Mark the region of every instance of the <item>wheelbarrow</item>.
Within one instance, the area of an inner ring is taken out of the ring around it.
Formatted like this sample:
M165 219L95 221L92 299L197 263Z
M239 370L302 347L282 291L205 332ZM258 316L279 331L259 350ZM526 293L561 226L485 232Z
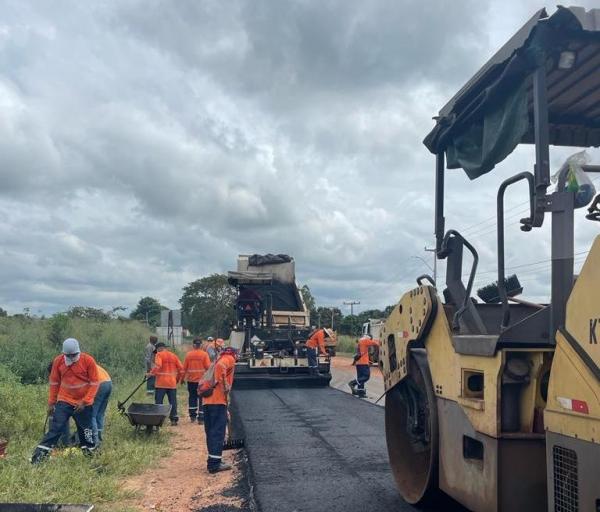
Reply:
M125 410L125 404L147 380L146 376L143 381L135 388L125 400L118 402L117 406L120 413L127 417L131 425L138 431L144 426L147 433L157 430L162 426L165 420L169 416L171 409L171 405L140 403L131 403Z

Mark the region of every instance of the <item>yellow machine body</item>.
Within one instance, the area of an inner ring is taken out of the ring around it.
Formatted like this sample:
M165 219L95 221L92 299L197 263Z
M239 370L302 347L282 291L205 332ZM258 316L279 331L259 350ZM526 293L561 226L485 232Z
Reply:
M432 452L436 458L435 484L443 491L473 511L600 511L600 296L600 236L595 241L571 294L568 304L566 326L554 334L547 347L520 345L505 347L497 343L498 333L482 336L457 336L451 329L454 308L444 305L431 286L420 286L404 294L387 320L382 332L381 361L386 391L390 393L410 378L411 352L425 352L436 413L431 415L436 424L429 427L438 434ZM390 461L400 487L406 484L403 473L407 466L390 450ZM524 380L515 379L515 369L528 372ZM394 430L388 429L388 448ZM477 305L490 309L501 305Z

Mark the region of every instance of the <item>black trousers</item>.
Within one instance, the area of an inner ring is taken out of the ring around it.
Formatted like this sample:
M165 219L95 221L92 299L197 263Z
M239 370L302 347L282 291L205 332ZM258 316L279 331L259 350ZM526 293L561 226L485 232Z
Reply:
M208 470L216 468L221 464L223 447L225 437L227 422L227 406L218 404L203 405L204 415L204 424L206 436L207 448L208 453L207 466Z
M55 406L54 412L51 419L48 431L40 442L38 448L49 451L56 446L63 435L70 419L72 417L76 424L80 446L92 449L95 447L93 436L92 421L92 406L86 406L79 413L74 411L74 406L66 402L59 401Z
M156 387L155 390L155 404L163 404L165 394L167 396L169 404L171 405L171 410L169 416L171 420L176 421L178 420L177 407L177 390L168 388L160 388Z
M198 394L198 382L187 382L188 394L188 407L189 415L192 420L197 417L202 418L203 416L202 402L202 398Z

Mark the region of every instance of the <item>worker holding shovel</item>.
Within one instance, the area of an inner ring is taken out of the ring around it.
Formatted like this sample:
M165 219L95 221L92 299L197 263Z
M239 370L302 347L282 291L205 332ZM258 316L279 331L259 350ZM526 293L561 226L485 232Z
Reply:
M361 398L365 398L366 396L365 384L370 378L369 351L369 346L380 346L379 340L375 340L368 336L362 336L358 342L357 347L357 352L353 364L355 364L357 376L355 380L350 381L348 384L352 390L352 394Z
M178 425L177 402L177 383L180 382L183 374L183 366L176 354L166 349L166 345L162 342L157 342L156 347L157 353L155 357L154 366L151 371L147 373L147 377L156 376L155 389L155 404L162 404L166 395L171 406L170 417L170 422L172 426Z
M76 424L81 448L84 454L91 454L95 448L92 426L92 405L98 389L98 372L96 362L92 356L80 351L79 342L73 338L68 338L63 343L63 353L54 359L49 379L48 415L52 416L48 431L35 449L30 460L32 464L37 464L44 460L56 445L63 434L65 426L72 416Z

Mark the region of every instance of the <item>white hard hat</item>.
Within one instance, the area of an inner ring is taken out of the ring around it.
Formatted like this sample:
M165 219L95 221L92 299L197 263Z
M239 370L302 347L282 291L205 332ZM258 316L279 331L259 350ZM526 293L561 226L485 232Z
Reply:
M69 338L65 340L64 339L63 346L63 350L62 350L64 354L75 354L80 352L79 341L74 338Z

